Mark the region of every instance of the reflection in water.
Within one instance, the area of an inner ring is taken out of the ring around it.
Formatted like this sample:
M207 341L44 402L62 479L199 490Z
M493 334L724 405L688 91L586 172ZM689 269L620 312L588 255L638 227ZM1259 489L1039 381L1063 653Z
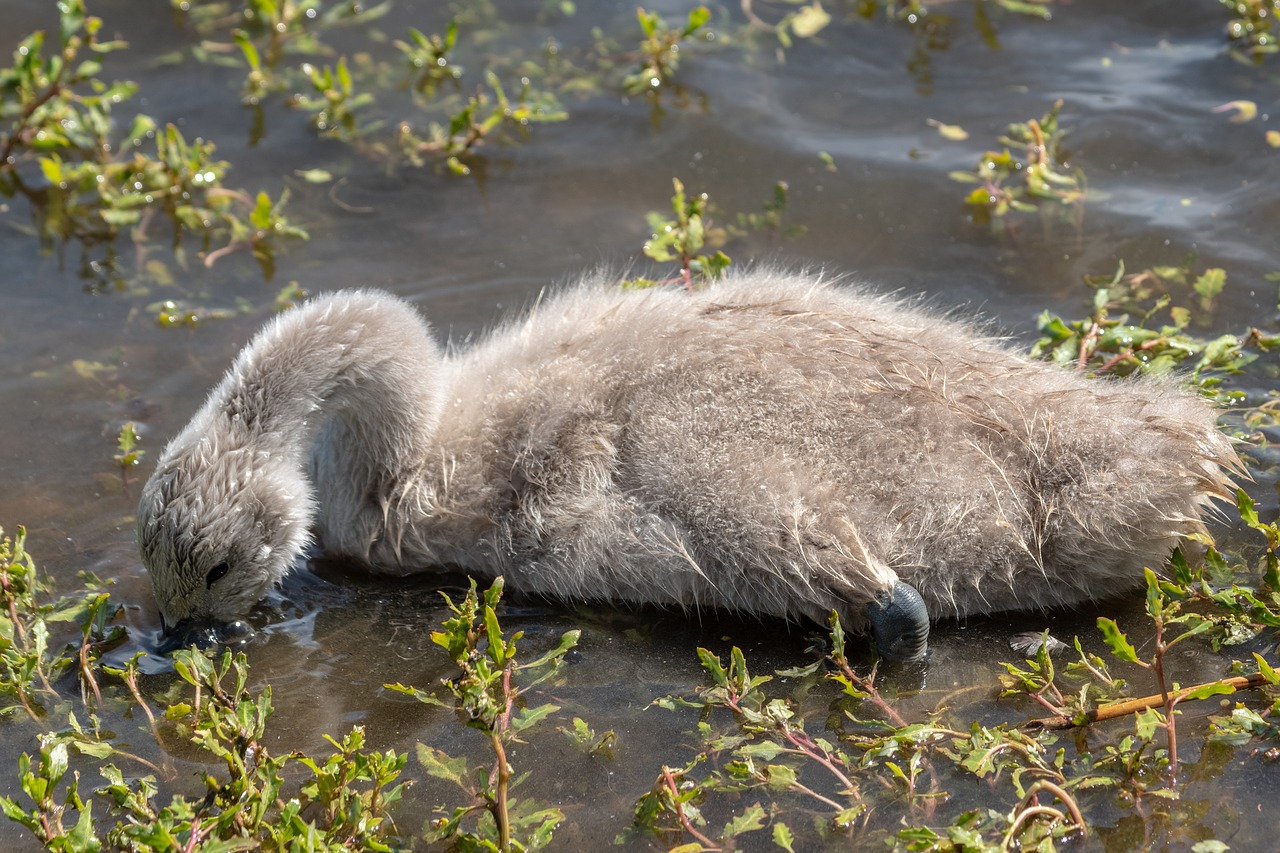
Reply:
M1003 15L992 3L947 3L915 28L854 15L831 3L832 23L813 40L797 41L779 65L770 40L744 65L730 40L684 55L677 75L689 105L662 99L657 123L651 101L602 92L563 97L570 121L537 127L524 144L488 149L481 182L427 169L387 170L321 138L277 98L252 111L239 106L244 69L155 59L196 41L165 15L140 14L128 0L100 0L91 10L134 46L108 57L108 75L137 80L146 111L180 123L185 136L215 139L233 186L292 192L287 214L313 237L278 254L271 283L247 255L226 257L207 270L193 254L177 258L161 239L139 255L127 241L115 248L129 274L122 290L86 295L74 246L45 253L27 233L27 202L7 198L0 240L0 385L6 412L0 423L0 525L27 524L30 548L66 591L83 568L114 579L131 637L110 662L154 651L161 627L132 543L136 486L124 487L111 455L121 422L141 421L144 474L291 279L313 293L356 285L378 286L410 299L457 345L586 267L631 265L648 234L645 212L666 209L671 176L710 194L723 211L756 210L778 179L792 188L788 219L809 229L789 242L751 234L725 247L738 264L760 257L820 265L948 305L971 305L1024 337L1043 308L1074 317L1087 311L1082 275L1184 263L1227 268L1230 279L1210 318L1214 334L1276 324L1273 227L1280 163L1266 143L1273 65L1245 66L1226 56L1218 5L1088 0L1053 5L1052 22ZM538 688L562 710L513 751L513 764L532 772L526 792L566 810L558 849L602 849L622 830L663 766L682 766L700 749L699 721L722 733L734 728L727 716L649 707L656 697L688 694L706 680L693 650L742 647L754 673L811 663L816 627L726 616L511 600L500 613L507 630L526 630L528 654L551 648L564 630L581 627L584 636L561 677ZM391 694L381 685L398 682L429 688L453 670L429 636L445 614L439 588L456 598L466 587L455 578L395 586L351 575L347 568L314 563L252 614L251 678L274 689L273 749L325 750L323 736L365 724L372 748L411 750L418 741L482 762L485 746L449 712ZM1205 742L1212 700L1182 705L1180 798L1121 798L1108 788L1077 792L1094 825L1076 848L1092 850L1184 849L1212 837L1238 850L1274 850L1276 765L1251 747ZM1077 612L938 625L926 676L886 671L880 684L910 721L940 710L951 726L1015 724L1042 712L1028 700L996 699L1010 635L1044 629L1105 655L1094 621L1108 615L1142 641L1142 602L1129 598ZM968 169L1009 123L1040 115L1061 96L1072 156L1094 191L1080 228L1031 215L1015 231L974 227L949 172ZM553 36L565 58L590 50L594 25L623 45L638 39L631 6L581 8L573 18L539 18L535 4L498 3L490 15L510 22L499 45L539 46ZM197 794L202 759L175 736L157 748L144 721L118 715L106 721L126 748L162 767L163 790ZM795 697L810 731L842 732L856 707L820 675L776 678L768 687ZM937 783L950 795L931 820L979 805L1006 813L1018 799L1008 783L957 773ZM9 56L19 35L52 21L47 3L0 1L0 56ZM404 1L376 24L386 34L443 31L447 7ZM167 299L228 309L230 316L192 329L157 328L151 306ZM1134 731L1126 719L1058 736L1066 752L1100 755ZM1183 684L1222 676L1225 654L1188 642L1171 663ZM410 831L457 793L439 780L421 779L400 810ZM555 728L577 718L618 735L612 761L584 754ZM877 833L927 821L921 810L880 791L868 821ZM9 720L0 741L5 766L34 749L33 732L66 725L62 710L37 726ZM143 691L159 707L177 690L165 661L147 654ZM1262 515L1276 516L1274 453L1254 450ZM748 792L711 797L705 811L713 828L765 794ZM1211 109L1241 98L1258 102L1259 118L1237 125ZM1274 387L1274 365L1264 360L1238 384L1256 395ZM301 169L322 169L346 180L339 194L296 177ZM337 36L337 50L351 54L381 49L355 30ZM376 109L395 119L410 95L380 94ZM790 825L810 829L822 816L788 803ZM927 120L964 127L969 141L945 141ZM1220 530L1229 551L1257 551L1246 536ZM1117 666L1139 694L1152 689L1146 673ZM26 850L13 825L3 826L0 847ZM1269 636L1228 655L1272 652ZM91 761L84 766L83 794L97 782ZM459 59L470 71L486 64L475 52ZM76 360L115 371L76 370Z

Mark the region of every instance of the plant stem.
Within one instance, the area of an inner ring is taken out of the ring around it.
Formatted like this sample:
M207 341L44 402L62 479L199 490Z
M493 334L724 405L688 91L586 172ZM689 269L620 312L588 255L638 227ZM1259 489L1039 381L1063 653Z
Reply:
M1024 732L1048 729L1060 730L1130 715L1167 704L1167 697L1162 694L1126 700L1101 706L1095 710L1087 712L1079 722L1063 715L1034 719L1027 722L1020 727ZM1244 676L1237 676L1187 687L1173 694L1174 705L1183 701L1193 692L1214 685L1230 687L1234 691L1262 686L1269 683L1260 672Z
M512 664L508 663L504 669L502 686L504 703L504 709L490 733L491 741L496 756L495 769L496 778L494 799L491 805L491 809L499 835L499 850L504 853L510 850L511 839L508 800L508 787L512 772L505 753L503 737L508 727L514 696L511 691L511 682Z
M672 798L672 805L686 832L696 838L701 845L709 850L716 851L721 849L706 836L697 830L688 819L679 801L679 790L670 768L664 765L662 769L663 783L669 791Z

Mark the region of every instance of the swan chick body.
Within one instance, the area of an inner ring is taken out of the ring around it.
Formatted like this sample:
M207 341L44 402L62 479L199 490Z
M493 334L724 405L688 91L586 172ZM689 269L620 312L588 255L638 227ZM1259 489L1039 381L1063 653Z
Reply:
M330 553L392 576L451 567L547 596L728 609L822 620L834 608L854 628L865 627L905 583L933 618L1076 604L1140 585L1143 566L1159 566L1182 537L1203 530L1201 516L1212 498L1228 496L1239 461L1207 403L1161 379L1095 380L1021 356L963 323L803 274L754 270L692 295L670 289L624 292L597 277L568 289L461 354L444 354L412 307L386 294L355 290L319 298L273 321L248 345L190 423L165 449L139 500L138 541L166 626L193 619L235 620L293 567L313 536ZM918 637L905 656L924 653Z

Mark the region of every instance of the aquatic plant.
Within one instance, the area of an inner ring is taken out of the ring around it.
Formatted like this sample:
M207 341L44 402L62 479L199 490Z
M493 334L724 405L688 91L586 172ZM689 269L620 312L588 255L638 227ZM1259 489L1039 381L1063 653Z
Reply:
M783 218L789 202L789 187L785 181L777 181L771 198L763 204L761 212L747 212L734 215L720 214L707 193L688 194L681 180L673 178L674 193L670 201L674 219L659 211L648 212L646 219L652 233L641 249L645 256L660 263L679 263L679 272L669 278L657 280L641 277L624 280L623 286L636 289L680 282L688 289L709 283L720 277L733 261L721 248L729 241L757 233L765 233L786 238L804 234L805 225L784 225ZM722 226L714 223L713 214L724 218L728 224Z
M334 67L326 65L319 68L309 63L303 63L302 70L314 88L314 94L295 94L289 102L297 108L312 114L310 121L312 128L322 135L352 142L372 129L360 124L355 111L373 102L373 96L367 92L356 93L345 57L340 57Z
M842 713L851 730L840 730L827 723L829 736L809 734L794 698L767 696L763 689L773 676L751 676L741 650L733 647L728 666L706 648L697 653L711 684L698 690L696 699L669 696L654 703L671 711L685 706L701 710L702 750L683 767L664 766L652 790L637 801L632 827L618 837L619 842L637 834L654 834L667 841L687 835L703 850L734 849L739 836L769 827L776 847L795 849L800 826L816 827L819 837L851 834L865 844L877 831L871 828L872 806L884 796L904 807L909 815L929 817L951 797L940 782L939 761L994 782L1008 772L1017 802L1007 814L973 809L959 814L949 827L912 826L885 840L907 850L950 850L953 842L966 839L970 849L1004 849L1018 841L1024 848L1084 830L1085 821L1045 744L1018 730L974 725L968 731L951 729L940 721L909 722L877 688L875 667L866 675L859 674L846 656L844 631L835 613L829 622L829 651L813 665L776 672L781 678L806 680L818 675L841 686L845 704ZM717 832L708 826L713 799L746 791L774 797L786 791L805 803L783 814L758 802L737 813ZM732 713L735 726L726 732L711 723L709 713L719 707ZM1045 794L1063 801L1062 811L1036 800ZM809 806L821 817L809 820Z
M1058 123L1058 116L1064 102L1059 99L1043 117L1009 125L1005 135L998 140L1004 147L1001 151L985 151L972 172L956 171L950 173L951 180L979 185L968 194L965 200L978 223L1001 222L1012 212L1034 211L1040 201L1056 201L1062 206L1070 206L1080 216L1085 196L1084 173L1078 168L1068 174L1061 144L1065 132ZM1010 150L1021 152L1016 157Z
M1100 374L1128 375L1139 371L1165 375L1178 368L1189 382L1224 402L1240 403L1244 394L1223 387L1223 377L1238 373L1258 357L1258 352L1267 351L1280 344L1280 337L1252 328L1241 334L1223 334L1213 338L1200 337L1190 330L1211 314L1216 299L1226 285L1227 273L1218 267L1196 273L1188 266L1158 266L1127 274L1122 260L1111 276L1087 276L1085 282L1094 288L1091 316L1067 321L1046 310L1038 319L1040 337L1031 349L1031 355Z
M728 238L723 229L712 227L706 217L709 196L705 193L688 195L680 179L672 178L674 192L671 201L674 218L670 218L660 212L652 211L646 216L652 234L643 247L643 254L660 263L678 262L679 276L671 280L682 282L687 289L692 289L698 283L704 284L718 278L731 263L731 259L717 248ZM642 288L666 283L643 278L624 281L624 287ZM703 247L715 249L711 254L702 253Z
M744 0L741 7L752 27L774 34L784 48L791 47L793 43L792 38L813 38L831 22L831 16L819 1L804 5L794 11L790 11L774 23L769 23L756 13L751 0Z
M118 451L113 457L120 469L122 485L128 486L129 481L128 474L130 470L138 465L145 454L138 446L139 441L135 422L129 421L122 425L117 437L117 445Z
M473 169L466 161L476 148L505 131L523 133L530 124L564 121L568 116L552 93L534 88L525 80L514 99L509 98L495 73L490 71L485 74L486 86L477 88L462 108L451 116L447 123L431 122L425 136L419 135L408 122L399 124L396 141L400 151L411 164L422 165L424 154L442 155L450 172L460 175L470 175Z
M1278 50L1277 39L1280 35L1276 30L1275 20L1280 11L1280 0L1219 0L1232 16L1226 27L1226 34L1233 44L1233 53L1256 62L1261 61Z
M263 192L255 196L224 187L228 164L213 158L214 145L199 138L189 143L173 124L160 129L151 117L138 113L123 136L114 131L113 108L137 92L134 83L99 80L104 54L127 47L122 41L100 42L101 19L86 15L83 0L69 0L59 5L60 17L57 48L46 56L46 33L37 30L20 42L11 67L0 68L0 120L9 125L0 134L0 195L27 199L43 242L78 241L83 246L81 270L88 277L116 283L112 243L125 228L136 243L147 241L157 215L170 221L174 251L181 253L185 235L192 234L206 251L206 263L237 249L250 249L268 272L275 244L284 239L307 237L305 231L289 223L279 212L286 197L273 201ZM103 246L102 258L95 258L89 250Z
M628 93L633 94L657 90L670 83L679 66L681 47L684 42L697 34L710 20L710 10L704 6L697 6L690 11L683 25L672 25L659 14L637 6L637 17L644 36L639 48L640 58L639 67L624 78L623 87Z
M169 851L177 849L242 849L358 849L387 852L400 846L386 812L399 800L407 784L396 782L408 759L405 753L366 751L363 729L357 725L340 741L326 738L336 751L322 760L299 754L272 755L264 738L272 711L270 686L255 695L249 691L246 658L227 651L215 661L196 651L179 651L174 655L175 671L193 691L192 701L177 701L165 711L166 725L224 767L224 774L202 773L205 795L198 797L174 796L167 805L159 805L156 777L126 775L114 763L100 766L104 785L93 792L110 803L117 820L102 836L92 817L93 800L81 796L78 770L68 780L69 743L102 759L115 752L109 744L52 733L42 736L35 763L25 752L19 759L19 783L31 804L24 806L11 797L0 797L0 808L10 820L26 825L49 850L99 850L103 845L136 851ZM132 662L122 673L158 735L155 718L138 689Z
M75 670L88 688L93 679L92 664L101 652L124 637L123 627L110 624L118 608L105 590L106 584L90 572L81 574L82 588L76 593L45 601L51 590L49 582L38 571L35 561L26 549L26 530L20 526L13 536L6 535L0 527L0 694L15 698L19 704L0 708L0 714L10 714L20 707L34 720L48 715L43 701L58 701L60 695L52 684L64 675ZM53 642L51 623L75 622L81 626L83 642L57 647Z
M324 33L335 28L369 23L385 15L392 5L390 1L368 5L346 2L328 3L323 0L245 0L235 3L224 0L171 0L172 8L201 39L190 51L200 61L230 64L238 48L248 68L243 90L246 104L256 105L270 93L284 91L292 85L289 74L291 67L282 63L287 56L328 56L332 50L321 40Z
M408 31L408 41L394 39L391 44L401 52L416 75L413 88L420 94L433 95L440 84L446 81L458 81L464 70L450 59L450 55L457 43L458 27L456 19L449 22L443 35L432 34L428 36L411 26Z
M556 647L528 663L517 663L517 644L524 632L506 636L496 614L504 582L499 576L480 598L474 578L466 596L458 604L442 593L453 614L430 639L447 651L459 669L459 676L443 683L454 699L448 704L430 693L400 684L386 685L388 689L411 696L423 703L456 709L468 726L483 732L495 757L491 768L471 768L465 758L455 758L427 744L418 743L417 754L428 775L454 783L469 799L432 824L437 841L451 841L463 850L523 851L545 847L565 815L557 808L539 806L529 799L516 800L511 793L520 781L508 759L508 750L521 734L559 708L550 703L529 707L522 699L537 685L556 673L565 656L577 643L581 631L566 631Z

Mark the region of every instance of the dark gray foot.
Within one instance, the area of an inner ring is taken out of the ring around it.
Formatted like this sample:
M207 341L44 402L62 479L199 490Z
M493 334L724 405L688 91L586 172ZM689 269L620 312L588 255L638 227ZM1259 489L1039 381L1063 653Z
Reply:
M926 606L921 596L912 586L899 579L891 589L881 594L876 601L868 606L867 613L880 655L888 660L909 662L922 660L927 653L930 624Z

